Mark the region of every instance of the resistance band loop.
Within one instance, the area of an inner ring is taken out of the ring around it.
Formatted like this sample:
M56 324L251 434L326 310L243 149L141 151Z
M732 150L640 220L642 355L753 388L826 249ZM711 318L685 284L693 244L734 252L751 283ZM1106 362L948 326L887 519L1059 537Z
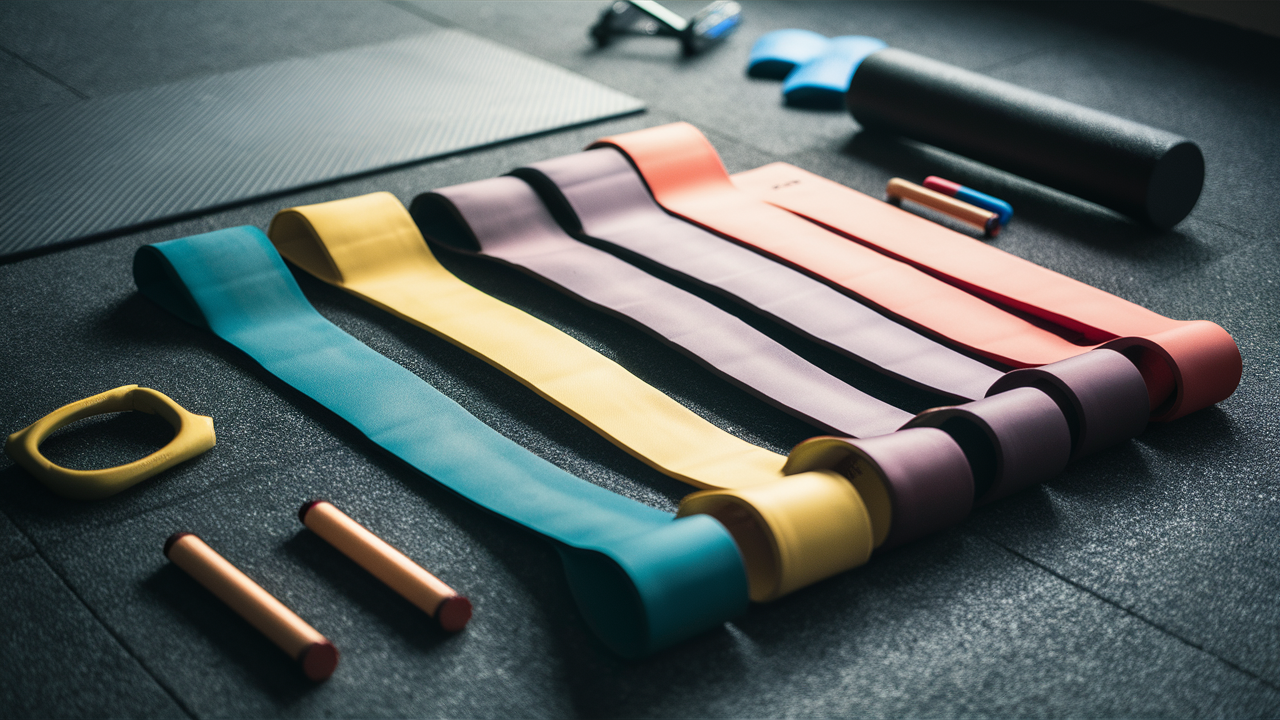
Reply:
M1144 371L1152 396L1153 419L1170 420L1228 398L1240 381L1243 362L1235 342L1225 330L1210 321L1174 321L1111 294L1055 272L799 168L780 162L733 176L734 185L751 196L783 208L978 295L1083 334L1088 342L1118 349L1133 357ZM936 329L950 335L950 327Z
M445 339L497 367L654 468L707 491L689 496L681 503L680 514L709 513L726 524L738 542L746 562L752 599L766 601L867 561L873 546L872 519L857 489L837 473L823 469L783 478L784 458L724 432L572 337L462 282L438 264L406 209L389 193L374 194L281 211L273 220L268 233L282 254L304 270ZM869 477L858 488L886 519L888 499L882 484ZM531 192L521 180L502 178Z
M626 656L641 656L717 625L745 610L748 590L742 560L729 532L710 516L677 519L576 478L532 454L492 430L409 371L367 347L320 316L308 302L266 236L254 227L242 227L141 247L134 258L134 277L141 292L180 318L210 330L250 356L272 374L342 417L380 446L470 500L555 541L573 592L590 626L609 647Z
M797 333L885 373L922 388L965 400L982 398L1001 372L893 321L857 301L804 274L666 213L657 205L633 167L614 148L601 148L532 164L511 173L532 184L561 225L580 240L609 246L641 261L671 271L700 286L723 295Z
M821 370L735 316L608 253L573 239L559 226L532 188L517 177L499 177L441 189L416 197L410 212L429 240L455 250L504 262L585 302L638 327L755 396L827 432L857 437L874 436L892 432L912 418L911 414L873 398Z

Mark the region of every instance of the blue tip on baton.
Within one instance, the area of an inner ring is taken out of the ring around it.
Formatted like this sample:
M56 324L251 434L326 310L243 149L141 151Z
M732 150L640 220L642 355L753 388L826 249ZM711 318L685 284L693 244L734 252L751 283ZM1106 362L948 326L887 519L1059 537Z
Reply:
M923 182L924 187L993 212L997 214L1001 225L1007 224L1013 213L1011 205L1007 202L976 190L936 176L929 176Z

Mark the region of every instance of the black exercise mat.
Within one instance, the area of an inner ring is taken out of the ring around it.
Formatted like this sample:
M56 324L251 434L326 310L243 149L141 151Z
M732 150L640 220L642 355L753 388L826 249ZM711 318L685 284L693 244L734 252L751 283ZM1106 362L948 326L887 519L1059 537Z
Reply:
M422 35L309 58L298 58L219 75L50 108L0 120L0 231L0 257L362 173L642 110L642 102L556 66L458 30L442 29Z

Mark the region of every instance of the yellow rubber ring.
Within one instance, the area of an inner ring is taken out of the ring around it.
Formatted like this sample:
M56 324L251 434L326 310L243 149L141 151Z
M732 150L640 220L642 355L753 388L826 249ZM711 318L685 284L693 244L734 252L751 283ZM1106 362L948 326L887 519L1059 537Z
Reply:
M105 498L128 488L168 468L205 452L215 446L216 440L212 417L191 413L163 393L134 385L126 385L60 407L29 426L10 435L5 446L6 453L17 463L58 494L72 499L89 500ZM39 446L50 434L73 422L93 415L134 410L160 416L175 428L176 434L168 444L146 457L120 466L94 470L78 470L61 467L40 454Z

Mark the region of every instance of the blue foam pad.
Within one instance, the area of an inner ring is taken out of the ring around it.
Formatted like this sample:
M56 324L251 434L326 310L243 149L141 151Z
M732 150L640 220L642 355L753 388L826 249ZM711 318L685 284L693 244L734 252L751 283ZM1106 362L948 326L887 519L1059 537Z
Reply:
M830 39L822 53L801 65L786 77L782 90L786 104L793 106L826 109L844 109L844 98L856 69L866 57L886 47L886 43L878 39L864 36L844 36Z

